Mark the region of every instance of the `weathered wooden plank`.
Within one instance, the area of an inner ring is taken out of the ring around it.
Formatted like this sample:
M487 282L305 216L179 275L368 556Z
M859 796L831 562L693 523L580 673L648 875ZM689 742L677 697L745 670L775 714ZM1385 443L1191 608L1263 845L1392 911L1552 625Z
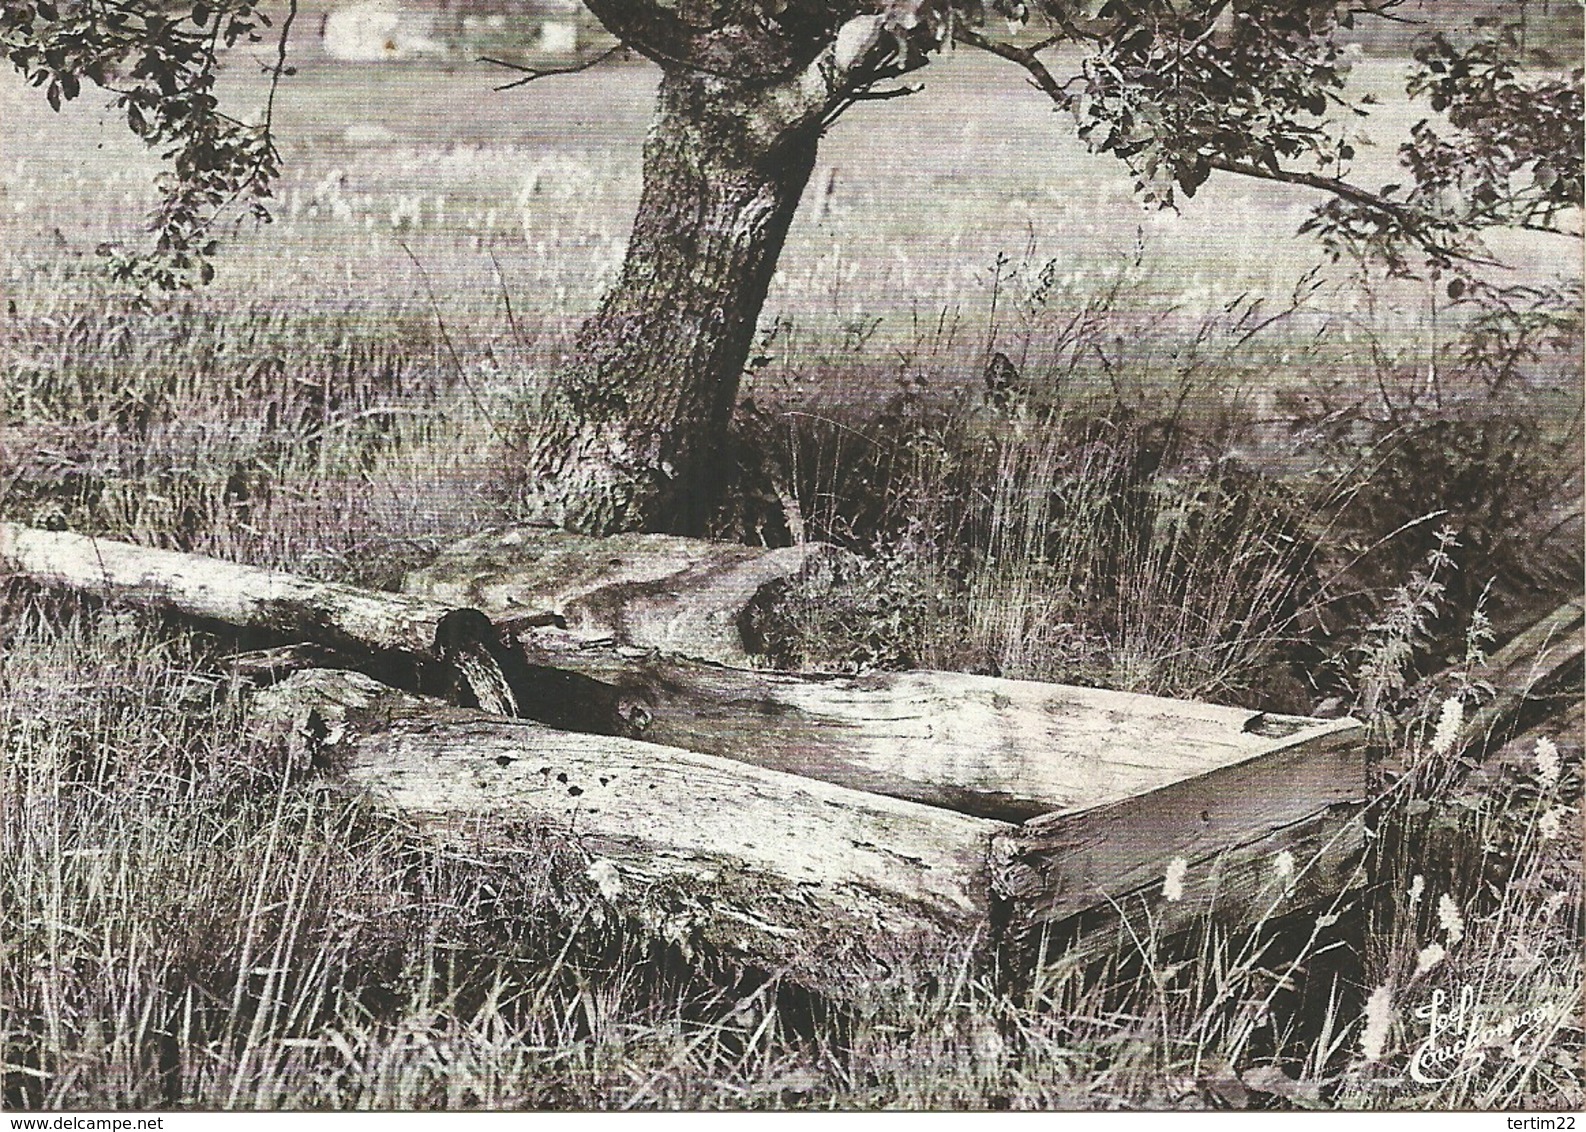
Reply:
M1351 720L1317 720L1126 693L944 672L879 673L856 677L815 677L732 670L661 656L623 658L571 642L558 649L553 633L522 637L535 659L552 671L578 671L606 689L603 727L657 742L718 754L865 789L1009 820L1100 806L1281 748L1323 745L1358 726ZM562 726L591 725L587 716L553 721Z
M831 569L835 562L853 557L830 545L817 543L767 549L667 535L634 533L595 537L546 528L519 527L480 533L447 548L434 562L406 577L404 592L479 609L497 621L510 621L524 614L555 614L571 633L587 638L609 637L615 644L659 649L669 653L747 667L759 643L745 638L746 617L756 602L774 600L774 590L811 569Z
M467 678L473 701L567 730L639 738L877 793L1006 820L1102 806L1274 750L1326 743L1353 725L1104 691L949 673L922 672L822 678L735 669L659 654L595 647L567 633L525 627L514 650L502 647L484 615L434 601L331 585L216 560L0 525L0 558L36 580L301 638L332 647L395 651L452 665Z
M789 974L805 984L847 997L914 964L988 938L992 901L986 857L991 838L1011 826L695 753L616 737L560 732L531 721L507 719L405 695L355 673L317 670L298 674L258 695L258 713L265 718L300 721L312 710L318 757L444 842L507 849L523 846L522 825L530 825L585 856L604 899L672 941Z
M1111 806L1014 826L621 737L573 734L408 697L357 674L315 671L297 675L262 695L278 718L318 712L325 754L344 776L447 842L512 849L524 821L584 853L623 911L675 943L790 972L807 985L877 981L947 950L996 945L1014 962L1027 962L1046 928L1078 957L1101 953L1124 918L1170 936L1207 914L1250 923L1330 901L1346 888L1362 842L1359 824L1340 806L1285 821L1320 797L1357 797L1363 782L1347 730L1336 733L1328 760L1302 745ZM1287 784L1293 797L1270 805L1239 806L1250 783ZM1162 893L1168 860L1186 859L1176 899ZM1233 791L1234 804L1210 802L1220 789Z
M1210 858L1186 863L1174 900L1165 895L1165 874L1128 893L1114 894L1079 913L1053 923L1025 917L1010 925L1008 945L1028 970L1042 963L1063 964L1087 963L1110 954L1136 952L1209 920L1251 928L1303 911L1321 916L1346 914L1363 878L1361 872L1365 840L1361 806L1335 806L1248 844L1232 846Z
M1123 893L1159 884L1176 857L1192 867L1234 847L1281 843L1286 834L1333 807L1363 802L1367 791L1361 724L1342 720L1317 739L1298 734L1272 750L1150 791L1098 806L1043 815L996 839L993 846L993 883L1011 907L1010 931L1019 936L1040 924L1061 921Z

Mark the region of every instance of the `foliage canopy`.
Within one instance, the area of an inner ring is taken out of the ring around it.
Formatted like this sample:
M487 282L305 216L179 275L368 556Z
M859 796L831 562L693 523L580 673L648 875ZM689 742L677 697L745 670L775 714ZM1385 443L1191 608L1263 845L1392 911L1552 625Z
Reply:
M1430 107L1399 151L1406 176L1399 182L1369 188L1349 178L1354 149L1344 127L1370 112L1371 98L1352 96L1347 87L1353 52L1343 41L1362 19L1408 19L1400 0L1014 0L641 0L591 0L590 7L624 46L661 64L715 76L723 98L821 75L840 91L827 120L859 101L905 95L911 88L889 85L955 46L988 51L1015 65L1068 116L1089 147L1124 162L1142 199L1170 208L1218 171L1321 189L1330 195L1307 223L1333 254L1370 257L1397 273L1456 270L1481 258L1476 232L1492 225L1559 231L1563 214L1582 204L1582 71L1525 49L1516 17L1525 4L1496 5L1465 37L1431 30L1417 44L1405 91ZM152 255L122 257L117 271L170 286L210 278L217 220L239 211L264 221L280 163L270 128L276 86L285 75L295 0L276 27L265 0L197 0L190 8L152 0L21 0L0 11L0 48L57 109L90 83L109 91L131 130L165 159ZM224 49L274 38L270 96L260 121L245 122L223 112L214 89Z

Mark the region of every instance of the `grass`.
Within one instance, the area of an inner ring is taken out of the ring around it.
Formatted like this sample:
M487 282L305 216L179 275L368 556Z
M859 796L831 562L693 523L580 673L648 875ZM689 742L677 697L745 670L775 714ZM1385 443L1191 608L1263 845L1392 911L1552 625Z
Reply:
M964 60L940 88L886 109L890 147L933 154L882 179L871 166L880 109L837 126L788 246L738 420L739 470L721 532L745 539L833 538L866 552L867 565L840 588L792 595L773 636L782 661L860 669L921 663L1309 711L1327 697L1378 722L1378 792L1358 884L1310 916L1159 937L1147 901L1099 965L1047 962L1017 983L959 968L922 972L917 993L849 1014L664 947L605 914L578 861L527 850L509 858L435 851L397 820L305 773L284 737L259 733L221 658L228 643L150 617L83 606L12 587L0 595L0 916L0 1012L8 1108L545 1108L1536 1107L1581 1104L1580 719L1567 717L1525 741L1478 762L1435 741L1442 705L1410 695L1419 677L1486 649L1486 621L1509 630L1580 584L1578 317L1471 355L1462 315L1430 306L1427 291L1306 273L1313 251L1273 236L1293 228L1304 200L1209 188L1182 218L1134 213L1123 184L1052 131L1039 102L1007 97L995 121L942 112L951 99L991 88L991 74ZM513 513L494 493L523 391L554 364L619 257L651 80L632 70L591 85L543 85L497 116L456 113L479 97L476 76L304 68L278 224L238 240L209 291L152 304L107 287L93 269L96 242L125 238L148 195L142 158L88 112L56 121L9 81L0 91L8 137L29 141L0 168L7 299L0 515L384 587L447 543ZM1464 988L1492 1047L1435 1082L1408 1075L1434 1002L1459 1004ZM902 201L934 201L929 232L903 220ZM1518 274L1545 278L1546 256L1530 255Z
M1545 814L1579 805L1579 745L1559 736L1563 770L1550 778L1530 750L1515 751L1448 796L1420 794L1435 758L1416 742L1417 763L1374 814L1382 846L1365 890L1374 927L1364 957L1350 956L1327 920L1230 928L1209 923L1189 941L1156 939L1142 917L1099 971L1055 963L1016 993L964 971L941 971L936 988L851 1018L815 1011L778 987L711 977L595 915L569 864L529 853L500 861L431 852L394 821L298 772L284 744L260 736L213 678L209 643L135 615L110 615L9 595L0 721L6 749L4 839L6 1105L16 1108L838 1107L843 1108L1326 1106L1490 1107L1579 1103L1579 832L1571 819L1550 830ZM1427 1035L1414 1010L1469 985L1484 1027L1546 1011L1500 1039L1480 1064L1429 1088L1404 1079L1403 1061ZM1359 1001L1378 982L1391 988L1397 1012L1378 1060L1362 1057ZM1464 934L1455 940L1435 910L1444 894L1459 908ZM1419 974L1415 957L1436 941L1447 957Z
M1353 703L1365 690L1353 673L1383 599L1418 567L1445 527L1459 532L1439 589L1448 610L1414 645L1422 675L1452 648L1490 585L1510 629L1574 586L1580 487L1571 452L1579 445L1578 393L1566 353L1528 368L1523 387L1494 391L1451 341L1431 356L1448 361L1436 398L1416 389L1423 378L1398 355L1378 358L1346 388L1352 345L1338 329L1312 318L1332 294L1311 276L1280 302L1238 295L1184 328L1166 317L1125 337L1116 332L1153 292L1143 255L1093 275L1090 290L1054 288L1050 265L1012 265L1002 322L969 334L946 320L929 324L893 368L891 398L866 413L849 405L744 414L750 449L778 507L805 536L853 544L871 556L858 581L816 579L781 610L779 660L804 667L940 667L1236 702L1263 709L1305 712L1330 697ZM1270 388L1274 361L1290 375L1288 389ZM839 367L848 347L819 364Z

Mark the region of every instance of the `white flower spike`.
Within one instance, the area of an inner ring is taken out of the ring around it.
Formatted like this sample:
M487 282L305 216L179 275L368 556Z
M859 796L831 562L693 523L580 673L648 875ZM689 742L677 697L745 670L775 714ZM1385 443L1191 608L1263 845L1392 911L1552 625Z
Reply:
M1171 902L1180 901L1183 897L1183 887L1188 867L1188 861L1183 857L1175 857L1169 863L1164 880L1162 895L1165 900Z
M1463 703L1456 697L1451 697L1443 703L1440 715L1431 743L1431 749L1433 753L1441 756L1449 753L1458 737L1463 720Z
M1465 923L1458 905L1451 894L1445 893L1439 899L1437 910L1439 923L1446 934L1449 946L1457 945L1463 937L1465 930Z
M1418 953L1414 977L1418 978L1438 965L1446 956L1446 951L1442 945L1434 941L1424 948Z
M1374 1062L1380 1060L1385 1049L1392 1016L1392 995L1387 983L1377 987L1368 998L1364 1010L1365 1023L1361 1039L1361 1051L1366 1060Z
M1553 741L1545 737L1538 737L1535 748L1535 759L1537 771L1538 783L1544 791L1552 791L1557 785L1561 776L1561 765L1557 747Z

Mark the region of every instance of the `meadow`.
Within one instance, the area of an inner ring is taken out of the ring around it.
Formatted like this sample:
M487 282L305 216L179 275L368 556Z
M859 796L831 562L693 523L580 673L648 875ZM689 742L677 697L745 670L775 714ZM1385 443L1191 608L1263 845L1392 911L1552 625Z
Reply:
M1438 283L1373 280L1293 234L1312 202L1304 193L1213 182L1177 213L1142 212L1119 171L1085 151L1035 93L980 59L930 68L922 94L857 111L831 130L773 286L738 412L735 477L717 534L754 543L829 538L863 553L865 566L792 595L767 630L773 662L808 668L942 667L1155 692L1286 711L1349 710L1372 723L1375 789L1357 885L1307 923L1205 924L1188 938L1158 939L1142 920L1099 967L1053 961L1013 989L993 971L933 971L915 995L839 1013L752 973L714 970L605 917L575 862L445 855L361 799L304 775L248 726L247 697L224 663L231 642L141 614L108 611L8 584L0 598L0 739L3 743L0 1005L6 1107L511 1108L1551 1107L1582 1104L1579 696L1506 745L1458 732L1495 643L1581 590L1581 369L1575 244L1494 237L1516 284L1561 288L1565 304L1510 316L1450 302ZM383 587L480 526L512 522L510 436L621 261L654 75L636 64L492 95L488 70L339 67L306 59L277 108L286 172L270 227L236 231L208 289L172 296L133 295L103 278L99 248L138 241L154 167L110 115L86 101L57 116L11 75L0 82L0 230L6 298L0 516ZM1481 1048L1419 1077L1410 1063L1433 1039L1426 1010L1469 989ZM1364 129L1392 139L1415 115L1400 98ZM1356 81L1390 93L1396 63L1365 59ZM229 77L240 106L263 91L245 61Z

